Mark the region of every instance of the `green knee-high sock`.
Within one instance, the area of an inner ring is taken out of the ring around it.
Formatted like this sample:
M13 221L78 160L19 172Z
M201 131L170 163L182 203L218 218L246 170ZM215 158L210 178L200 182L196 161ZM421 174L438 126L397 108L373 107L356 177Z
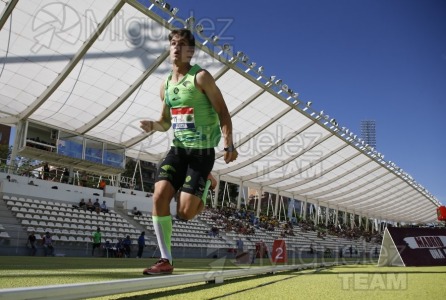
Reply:
M157 237L158 245L160 249L161 254L161 258L167 258L172 264L171 246L172 224L172 219L170 215L168 216L152 216L155 232Z
M201 200L203 201L204 206L206 206L208 192L211 185L211 180L207 180L205 186Z

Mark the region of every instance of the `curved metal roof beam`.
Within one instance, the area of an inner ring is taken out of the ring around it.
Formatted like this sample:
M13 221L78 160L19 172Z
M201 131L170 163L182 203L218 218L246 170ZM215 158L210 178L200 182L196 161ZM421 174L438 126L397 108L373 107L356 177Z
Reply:
M9 18L13 11L15 7L18 2L18 0L12 0L10 1L9 1L2 12L0 19L0 30L2 30L2 29L8 18Z

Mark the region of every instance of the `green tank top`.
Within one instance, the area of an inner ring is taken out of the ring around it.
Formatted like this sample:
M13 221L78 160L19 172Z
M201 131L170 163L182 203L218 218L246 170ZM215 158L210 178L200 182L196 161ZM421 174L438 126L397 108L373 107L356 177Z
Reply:
M195 77L197 72L202 69L198 65L194 65L184 77L177 83L170 83L172 75L171 73L165 82L165 93L164 100L166 104L170 109L171 115L171 120L174 136L172 145L176 147L199 149L213 148L217 146L220 140L221 136L219 120L218 116L207 96L195 87Z

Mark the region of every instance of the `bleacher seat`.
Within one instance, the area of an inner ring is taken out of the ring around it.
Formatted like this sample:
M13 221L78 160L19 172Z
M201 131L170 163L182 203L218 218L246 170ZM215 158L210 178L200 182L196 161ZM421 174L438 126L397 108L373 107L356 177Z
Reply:
M4 231L0 232L0 238L2 238L9 239L10 237L8 233Z

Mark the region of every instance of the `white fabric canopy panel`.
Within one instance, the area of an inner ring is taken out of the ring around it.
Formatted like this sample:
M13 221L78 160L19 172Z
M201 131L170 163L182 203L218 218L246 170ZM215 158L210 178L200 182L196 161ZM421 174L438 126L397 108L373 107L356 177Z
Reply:
M161 112L160 88L170 71L167 35L172 28L183 27L186 22L160 6L155 0L147 8L137 1L78 0L74 1L0 1L2 12L0 19L0 123L14 125L27 120L83 136L91 140L102 141L126 147L126 156L159 163L172 142L172 132L144 134L139 127L140 119L158 119ZM193 61L198 63L213 75L224 97L232 117L234 141L240 155L235 163L225 164L222 158L224 145L217 146L217 157L213 171L220 179L320 205L344 210L383 220L406 222L431 222L436 220L435 208L440 204L431 194L393 163L384 161L383 156L327 116L313 110L311 106L271 77L257 70L234 51L210 38L211 34L197 32L192 25L197 41L197 49Z

